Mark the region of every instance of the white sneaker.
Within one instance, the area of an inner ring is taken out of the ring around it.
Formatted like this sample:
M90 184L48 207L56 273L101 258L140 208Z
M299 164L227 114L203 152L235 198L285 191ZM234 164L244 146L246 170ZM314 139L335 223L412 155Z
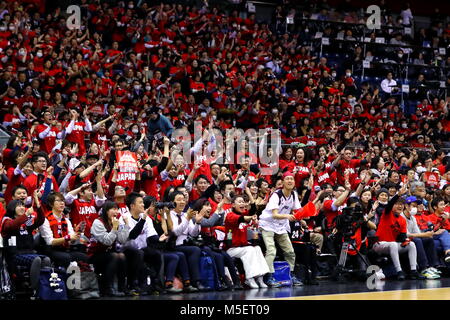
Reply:
M268 286L264 283L263 278L263 276L260 276L256 278L256 281L260 289L261 288L268 288Z
M250 278L245 280L245 284L251 288L252 289L259 289L259 287L254 278Z
M436 274L440 274L439 275L443 273L437 269L433 267L429 267L428 270Z

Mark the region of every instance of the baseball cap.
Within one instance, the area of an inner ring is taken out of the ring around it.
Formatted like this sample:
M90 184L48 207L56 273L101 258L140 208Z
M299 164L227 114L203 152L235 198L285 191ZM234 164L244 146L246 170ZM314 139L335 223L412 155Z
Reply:
M410 197L406 197L405 200L406 204L410 204L414 202L418 203L416 204L421 204L422 202L423 201L414 196L408 196Z

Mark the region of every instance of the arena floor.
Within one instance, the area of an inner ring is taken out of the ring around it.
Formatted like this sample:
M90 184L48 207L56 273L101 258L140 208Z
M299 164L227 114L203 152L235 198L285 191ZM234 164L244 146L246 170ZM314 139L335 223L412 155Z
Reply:
M320 281L320 284L316 286L305 286L292 288L290 287L265 289L258 289L228 292L208 292L202 293L149 295L136 297L116 298L113 300L194 300L198 301L205 300L259 300L263 299L302 300L450 300L450 278L444 278L437 280L428 280L416 281L412 280L402 281L381 281L376 290L369 290L365 283L359 282L338 283L333 281L327 280Z

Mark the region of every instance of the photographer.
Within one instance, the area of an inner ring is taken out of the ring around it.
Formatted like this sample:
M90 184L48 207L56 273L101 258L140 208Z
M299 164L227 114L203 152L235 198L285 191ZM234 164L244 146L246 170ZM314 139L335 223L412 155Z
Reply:
M422 275L417 272L417 253L415 244L407 236L407 225L406 221L401 215L404 209L405 199L401 197L407 193L406 183L399 191L388 203L381 216L376 235L378 237L378 241L374 244L373 249L377 254L384 255L390 255L397 273L397 280L405 280L405 275L402 269L400 262L399 254L404 253L408 253L408 256L411 270L409 276L410 279L425 279Z
M343 209L342 215L338 216L336 220L336 227L338 231L339 238L341 238L343 242L348 242L350 245L347 254L348 260L353 266L356 271L357 269L357 276L361 281L366 279L367 257L368 244L367 237L369 230L375 230L376 226L370 219L372 218L373 212L372 210L369 215L364 215L360 200L356 197L350 197L347 201L347 207Z
M144 207L153 223L157 236L151 237L154 239L147 242L148 247L161 251L164 261L164 274L165 282L164 284L165 292L170 293L179 293L183 291L182 289L176 288L173 285L175 275L178 270L184 283L184 292L197 292L198 290L191 285L187 260L185 255L181 252L175 251L175 239L171 235L169 231L172 227L172 221L170 215L170 209L173 209L174 203L166 203L156 202L155 198L147 195L144 199Z

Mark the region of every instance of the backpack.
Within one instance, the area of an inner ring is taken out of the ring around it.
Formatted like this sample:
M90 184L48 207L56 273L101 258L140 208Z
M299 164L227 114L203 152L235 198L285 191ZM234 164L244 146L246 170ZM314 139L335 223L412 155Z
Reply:
M290 268L289 264L285 261L274 261L274 276L273 274L274 279L282 285L285 286L290 286L292 283L290 272Z
M201 284L211 290L215 290L219 287L219 283L217 270L213 258L206 252L202 250L200 260L200 266L199 270L200 272L200 280Z
M41 269L39 281L37 294L39 299L44 300L67 300L67 292L65 282L65 277L63 272L62 272L53 268L47 267Z
M295 200L296 202L298 195L297 197L297 192L296 192L293 190L289 196L289 197L286 198L283 193L282 190L283 189L279 189L276 191L275 192L278 196L279 197L279 201L278 206L282 205L281 204L281 199L283 198L288 199L292 194L293 196L293 202L295 205Z

